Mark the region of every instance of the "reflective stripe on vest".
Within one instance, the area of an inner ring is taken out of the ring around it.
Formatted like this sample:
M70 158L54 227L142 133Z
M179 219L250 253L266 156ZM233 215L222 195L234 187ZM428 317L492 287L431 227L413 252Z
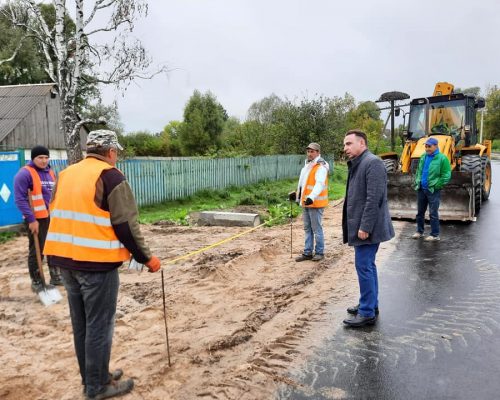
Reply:
M306 206L305 201L307 197L312 191L316 183L316 179L315 176L318 169L322 164L318 164L314 165L309 173L305 187L304 194L302 197L302 206L310 208L325 208L328 204L328 173L326 178L325 185L322 191L314 200L313 204Z
M96 184L103 171L114 167L98 159L89 157L67 168L60 173L59 180L55 194L51 203L51 220L44 248L44 254L68 258L78 261L101 262L121 262L130 258L130 254L117 237L112 226L110 213L100 208L95 204Z
M47 240L63 243L70 243L79 246L91 248L102 249L116 249L125 247L119 240L109 241L90 239L67 234L47 233Z
M32 204L33 206L34 216L36 219L49 218L49 212L46 207L42 192L42 185L40 177L38 171L34 168L30 166L24 166L23 168L27 169L30 173L32 179L33 187L31 197ZM53 180L55 183L56 178L54 172L51 170L48 171Z
M71 219L77 221L93 223L97 225L106 226L111 226L111 222L109 218L99 217L89 214L64 210L53 209L51 212L51 216L60 218L65 219Z

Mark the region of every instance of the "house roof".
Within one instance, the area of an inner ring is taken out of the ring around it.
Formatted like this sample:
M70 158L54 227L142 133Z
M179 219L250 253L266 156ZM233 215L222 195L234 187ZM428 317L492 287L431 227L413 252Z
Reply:
M47 84L14 85L10 86L0 86L0 142L24 119L35 106L40 101L49 94L54 85L52 82Z

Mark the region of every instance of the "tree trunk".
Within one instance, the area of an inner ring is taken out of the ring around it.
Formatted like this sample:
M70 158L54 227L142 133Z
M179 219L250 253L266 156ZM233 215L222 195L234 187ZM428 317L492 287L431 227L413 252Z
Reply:
M83 159L83 155L80 143L80 129L75 130L74 128L78 121L77 115L75 110L75 106L68 101L61 100L61 109L63 113L62 124L62 129L64 136L68 159L68 163L71 164L77 163Z

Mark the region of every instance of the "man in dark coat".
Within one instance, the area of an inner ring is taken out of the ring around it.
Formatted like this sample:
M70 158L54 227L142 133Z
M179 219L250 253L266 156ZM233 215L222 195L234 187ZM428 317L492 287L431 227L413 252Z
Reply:
M344 150L349 159L348 164L348 177L344 202L342 223L343 231L343 242L355 247L355 265L358 277L360 292L359 304L346 310L353 316L343 321L347 326L356 327L375 324L378 313L378 280L375 259L380 243L395 237L387 202L387 174L382 160L370 152L367 147L367 137L365 133L359 130L351 130L346 133L344 140Z

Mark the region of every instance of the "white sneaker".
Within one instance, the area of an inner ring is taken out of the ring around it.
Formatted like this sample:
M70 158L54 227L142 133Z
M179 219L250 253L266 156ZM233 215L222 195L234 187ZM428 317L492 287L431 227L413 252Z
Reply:
M431 242L435 241L439 241L440 239L440 237L438 236L434 236L430 235L426 237L425 237L424 241Z
M419 239L423 237L424 235L421 233L417 232L415 233L410 237L414 239Z

